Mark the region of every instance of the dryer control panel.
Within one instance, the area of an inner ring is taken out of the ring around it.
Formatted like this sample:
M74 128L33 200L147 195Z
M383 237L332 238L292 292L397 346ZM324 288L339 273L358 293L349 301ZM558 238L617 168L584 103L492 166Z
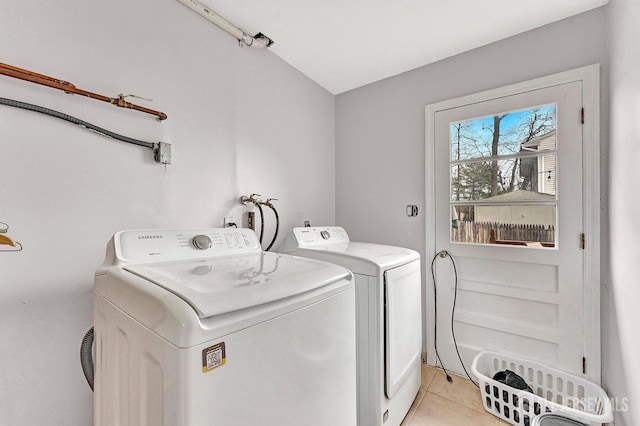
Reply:
M336 226L331 226L327 227L298 227L293 229L286 237L283 246L283 250L308 247L315 247L325 245L343 243L347 243L350 241L346 232L342 227Z
M140 263L191 258L210 257L220 255L251 253L258 253L262 251L258 238L253 230L242 228L207 228L203 229L155 230L137 230L123 231L116 233L109 244L113 244L117 263Z

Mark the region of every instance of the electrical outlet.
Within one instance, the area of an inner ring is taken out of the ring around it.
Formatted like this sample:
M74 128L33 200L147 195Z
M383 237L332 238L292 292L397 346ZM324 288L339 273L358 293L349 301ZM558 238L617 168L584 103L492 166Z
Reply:
M234 216L225 216L224 219L224 228L227 228L232 227L236 228L238 227L237 222Z

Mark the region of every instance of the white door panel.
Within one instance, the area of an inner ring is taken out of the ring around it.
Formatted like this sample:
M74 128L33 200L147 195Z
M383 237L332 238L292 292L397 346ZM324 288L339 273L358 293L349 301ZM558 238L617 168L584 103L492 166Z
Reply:
M580 119L582 104L582 82L578 81L435 112L434 118L435 148L435 251L446 250L456 263L458 276L458 294L455 324L457 341L466 366L470 365L473 356L480 350L495 350L541 361L573 373L582 374L582 359L584 355L583 251L580 246L580 238L583 231L582 126ZM557 141L554 186L556 207L555 245L551 248L452 242L451 225L451 180L450 123L506 113L555 103ZM450 329L450 318L455 286L454 270L448 259L438 258L436 262L438 352L446 367L461 372Z

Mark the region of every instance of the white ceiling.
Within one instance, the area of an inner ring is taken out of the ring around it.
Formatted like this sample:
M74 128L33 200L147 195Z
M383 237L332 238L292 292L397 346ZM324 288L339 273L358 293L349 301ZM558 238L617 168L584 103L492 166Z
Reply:
M335 95L475 48L606 4L607 0L378 0L200 0L222 16L251 35L261 31L276 42L270 48L274 53Z

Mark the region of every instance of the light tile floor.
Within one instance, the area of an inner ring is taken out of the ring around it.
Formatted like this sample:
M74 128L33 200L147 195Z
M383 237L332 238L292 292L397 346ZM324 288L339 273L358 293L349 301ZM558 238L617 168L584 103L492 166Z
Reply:
M504 426L508 424L487 412L483 406L479 390L468 379L453 375L453 382L449 383L441 370L422 364L422 371L421 388L401 426L486 426L499 425Z

